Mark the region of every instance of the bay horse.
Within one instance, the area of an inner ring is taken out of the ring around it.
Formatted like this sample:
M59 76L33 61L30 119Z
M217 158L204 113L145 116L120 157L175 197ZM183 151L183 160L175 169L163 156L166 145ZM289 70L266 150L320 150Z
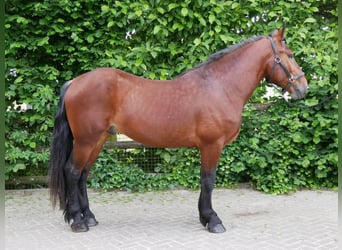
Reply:
M214 54L205 62L171 80L149 80L113 68L99 68L81 75L66 83L61 89L59 104L55 118L49 166L49 184L52 207L56 207L57 200L59 200L60 209L64 210L64 220L70 224L73 232L83 232L99 223L89 208L86 184L88 173L107 138L117 132L125 134L136 141L148 146L173 148L182 147L195 147L200 150L201 160L200 185L201 189L198 204L200 222L209 232L218 233L224 232L225 228L212 206L212 196L219 157L224 146L231 143L239 134L243 108L260 81L264 79L282 88L284 92L288 91L293 99L301 99L306 95L308 88L307 81L302 70L296 62L291 51L284 42L285 26L268 36L255 36Z

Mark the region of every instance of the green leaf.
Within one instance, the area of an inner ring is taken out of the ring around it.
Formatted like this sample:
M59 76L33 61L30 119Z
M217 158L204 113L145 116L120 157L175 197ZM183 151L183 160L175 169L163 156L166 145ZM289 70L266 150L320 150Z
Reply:
M136 10L135 13L139 18L142 14L143 13L142 10Z
M165 12L165 10L163 8L159 7L158 6L157 10L159 13L164 14Z
M171 159L171 157L169 153L165 152L166 153L161 154L161 156L166 163L169 163Z
M109 28L113 26L114 26L115 22L114 21L110 21L109 23L108 21L107 27Z
M174 23L172 27L174 31L175 30L179 30L180 31L184 29L184 26L182 24L178 23Z
M110 6L104 5L101 6L101 11L104 12L109 12L110 8L108 7Z
M232 37L228 35L219 35L220 39L226 44L230 43L231 42L235 42L235 39Z
M28 19L23 17L19 16L16 21L18 22L16 23L27 24L29 23Z
M308 17L310 18L306 18L304 21L304 23L315 23L316 21L316 19L312 17Z
M183 7L181 10L182 17L183 16L187 16L188 14L188 9Z
M156 58L158 55L159 54L155 51L152 51L150 52L153 58Z
M297 143L298 143L302 142L302 134L299 132L295 132L297 133L294 133L293 137L293 141Z
M155 34L159 33L160 29L161 31L161 27L162 26L159 25L155 26L153 30L153 34Z
M87 36L86 40L90 43L93 43L94 39L95 38L91 35Z
M214 14L210 14L209 17L209 23L212 24L213 24L216 18Z
M311 162L307 159L304 159L302 162L303 167L309 167L310 163Z
M25 170L26 168L25 164L21 163L19 163L15 165L13 169L13 172L18 172L20 170Z
M38 46L42 46L48 44L49 38L50 37L45 37L41 39L40 39L37 44Z
M135 63L136 66L140 66L143 62L143 58L141 57L142 58L138 58Z
M239 7L241 5L237 2L234 2L231 7L233 9L235 9Z
M201 40L202 39L196 38L194 41L195 46L197 46L201 44Z
M177 3L172 3L168 5L168 9L169 11L173 9L178 7L180 5Z
M314 137L313 140L314 143L317 144L321 141L320 137Z
M313 12L319 12L319 9L316 7L310 7L310 10Z
M220 33L221 31L221 26L215 26L215 28L214 28L216 33Z
M207 24L204 18L202 17L201 17L198 19L201 25L206 26Z

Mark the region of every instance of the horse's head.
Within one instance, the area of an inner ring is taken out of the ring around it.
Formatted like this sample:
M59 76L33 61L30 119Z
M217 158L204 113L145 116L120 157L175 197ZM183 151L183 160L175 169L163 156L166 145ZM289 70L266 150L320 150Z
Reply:
M268 81L277 85L283 89L282 94L288 91L293 99L299 99L303 98L306 94L308 89L308 84L306 79L304 73L301 68L297 63L294 58L293 52L289 49L285 43L285 39L284 35L285 31L285 27L279 30L275 30L272 35L268 37L273 51L273 58L269 61L267 69L267 76L266 78Z

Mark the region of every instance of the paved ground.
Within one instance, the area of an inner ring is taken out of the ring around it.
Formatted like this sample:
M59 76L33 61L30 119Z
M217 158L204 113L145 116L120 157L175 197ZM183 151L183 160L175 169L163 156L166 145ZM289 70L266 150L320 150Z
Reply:
M221 234L212 234L207 232L198 221L197 202L198 192L181 190L163 192L137 193L113 192L104 193L90 192L91 206L100 224L85 233L72 233L68 225L64 223L61 211L53 211L50 206L47 190L6 191L5 210L6 249L20 250L91 249L157 249L259 249L321 249L328 250L337 249L338 194L334 191L302 191L289 195L276 196L268 195L246 188L240 188L235 190L223 189L214 189L213 205L223 221L228 232Z

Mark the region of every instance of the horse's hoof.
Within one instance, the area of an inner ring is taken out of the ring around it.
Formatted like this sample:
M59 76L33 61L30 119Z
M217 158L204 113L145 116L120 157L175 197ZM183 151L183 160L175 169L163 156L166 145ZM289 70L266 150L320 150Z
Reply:
M213 227L208 227L208 231L212 233L224 233L226 230L224 226L222 225L224 224L218 224Z
M98 225L98 221L94 218L86 218L86 225L89 227L93 227L97 225Z
M77 233L80 232L86 232L90 229L89 228L86 223L82 222L78 222L80 223L72 223L71 227L72 231Z

